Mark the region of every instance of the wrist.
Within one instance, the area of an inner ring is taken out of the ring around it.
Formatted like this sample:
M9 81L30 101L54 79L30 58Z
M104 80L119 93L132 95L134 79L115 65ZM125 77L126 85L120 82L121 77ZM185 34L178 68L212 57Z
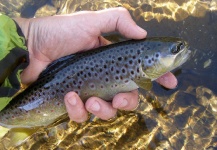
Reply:
M30 21L32 19L18 18L14 18L13 20L18 24L22 32L23 33L26 40L27 42L28 38L29 27Z

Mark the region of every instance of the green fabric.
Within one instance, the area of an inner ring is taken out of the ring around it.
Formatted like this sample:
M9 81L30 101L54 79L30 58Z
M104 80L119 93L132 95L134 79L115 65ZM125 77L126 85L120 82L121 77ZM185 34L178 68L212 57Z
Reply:
M17 30L17 28L15 23L12 19L7 16L0 13L0 60L2 60L10 53L12 49L17 48L23 49L24 51L28 49L27 48L25 45L25 41L24 37L18 35ZM14 96L10 96L8 97L0 97L0 110L2 110L9 102L13 97ZM4 87L9 88L9 91L13 90L14 90L13 86L7 77L4 81L5 82L1 84L1 87ZM22 70L23 69L19 69L16 73L17 80L20 82L20 73ZM14 89L17 91L20 89ZM6 67L4 66L0 66L1 67ZM1 94L1 90L0 92ZM10 89L11 87L11 90Z
M0 111L9 103L12 98L13 97L0 97Z
M18 47L27 50L27 47L25 45L25 39L22 37L18 35L16 26L13 20L5 15L4 15L0 13L0 60L4 58L9 52L9 51L15 47Z

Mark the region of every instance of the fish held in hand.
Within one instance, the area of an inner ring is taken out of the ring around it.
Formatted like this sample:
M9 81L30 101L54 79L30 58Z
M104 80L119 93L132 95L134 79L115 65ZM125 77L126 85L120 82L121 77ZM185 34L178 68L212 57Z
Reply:
M170 37L160 37L156 38L148 38L140 40L134 40L126 41L98 48L97 49L64 57L57 60L48 66L46 70L41 73L38 79L23 92L17 96L0 112L0 125L9 128L29 128L49 125L61 116L67 113L64 103L64 98L65 94L71 91L75 91L81 98L85 102L90 96L97 96L107 101L111 100L118 93L131 91L140 87L141 88L148 90L152 87L152 81L181 65L189 58L190 54L187 43L181 39Z

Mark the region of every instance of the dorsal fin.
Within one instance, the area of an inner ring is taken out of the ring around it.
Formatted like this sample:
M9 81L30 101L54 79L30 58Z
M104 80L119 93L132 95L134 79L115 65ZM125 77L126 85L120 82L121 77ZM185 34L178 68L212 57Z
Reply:
M74 60L76 55L72 54L72 55L65 56L58 59L49 64L45 69L45 70L42 71L39 76L38 79L43 78L43 77L51 74L58 71L58 70L63 68L66 65L73 60Z

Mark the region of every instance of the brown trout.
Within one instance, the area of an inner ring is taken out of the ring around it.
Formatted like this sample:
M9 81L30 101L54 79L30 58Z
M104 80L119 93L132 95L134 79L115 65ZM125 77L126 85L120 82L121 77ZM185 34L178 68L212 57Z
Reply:
M64 57L57 60L47 67L47 69L41 73L37 81L32 84L23 92L14 98L12 100L0 113L0 125L9 128L28 128L48 125L55 121L59 117L66 113L64 102L64 95L70 91L74 91L79 94L79 95L84 102L91 96L96 96L106 100L112 100L113 96L121 92L127 92L139 88L150 89L152 85L151 82L166 73L186 62L190 55L190 51L186 42L179 38L167 37L161 37L157 38L148 38L140 40L134 40L126 41L98 48L97 49Z

